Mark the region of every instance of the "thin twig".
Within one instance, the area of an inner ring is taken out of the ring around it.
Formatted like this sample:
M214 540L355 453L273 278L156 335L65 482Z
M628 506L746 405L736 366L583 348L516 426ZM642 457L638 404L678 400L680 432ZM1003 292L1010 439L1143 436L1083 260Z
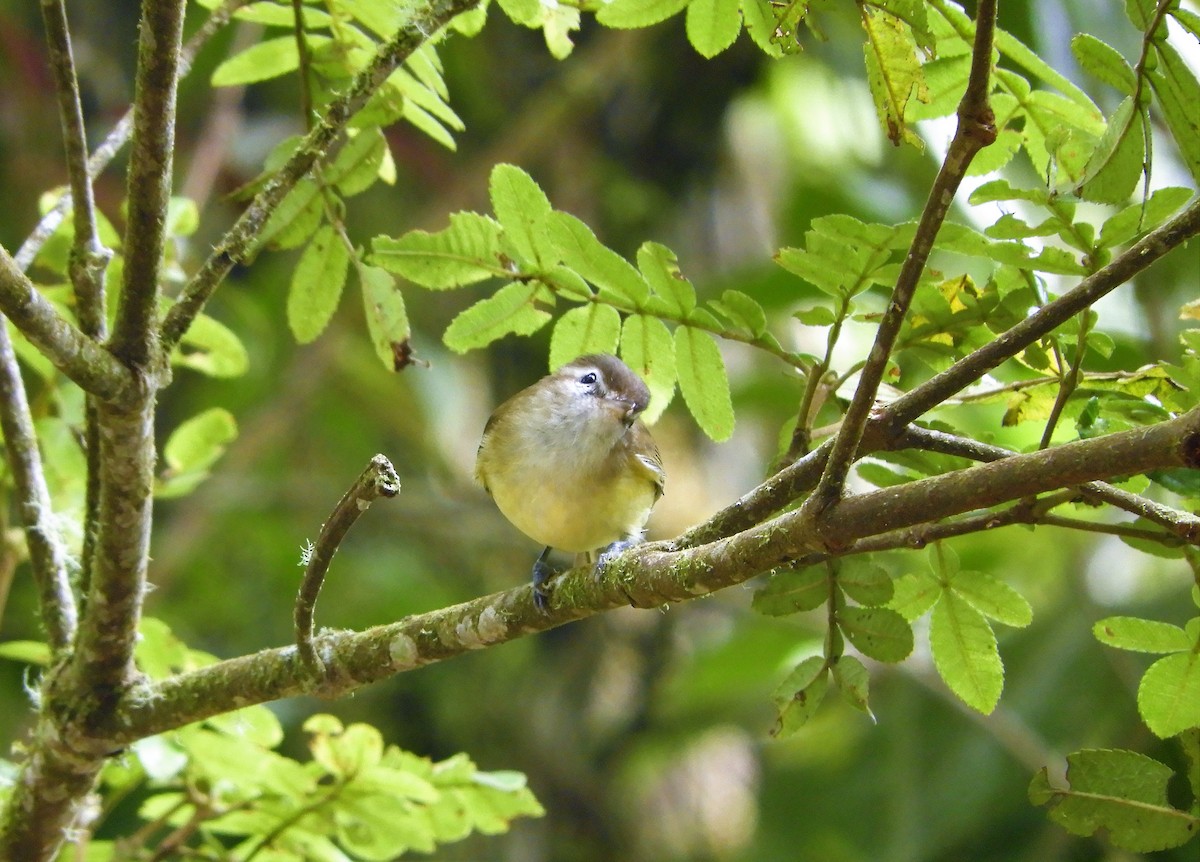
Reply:
M68 567L69 556L54 521L54 514L24 386L7 329L0 320L0 421L8 465L13 478L20 517L24 527L34 579L38 588L41 618L51 646L56 652L68 648L74 636L77 620L77 605L70 585Z
M209 257L184 287L178 300L171 308L162 324L161 337L164 349L169 350L174 347L232 268L250 252L272 211L296 184L329 149L354 115L400 64L453 17L476 6L480 0L435 0L400 28L392 38L380 46L372 60L358 75L348 90L330 103L321 121L303 140L284 166L267 182L216 246Z
M816 512L823 512L841 497L847 475L865 431L887 363L941 226L953 202L954 195L975 155L997 138L994 117L988 101L997 0L981 0L978 7L971 69L966 90L958 108L958 125L940 170L934 182L888 304L876 332L876 337L818 485L806 505Z
M396 496L400 490L400 482L392 465L384 455L376 455L367 467L341 499L323 526L315 544L306 549L306 568L295 605L294 618L297 645L302 661L315 676L321 673L324 666L313 645L315 605L327 571L334 555L351 527L377 498Z
M73 196L69 193L62 196L51 210L44 215L29 237L24 241L14 257L17 266L22 273L28 270L37 254L62 222L66 213L73 206ZM205 21L183 48L179 58L180 76L186 75L190 71L196 55L212 36L227 24L236 10L247 4L251 0L226 0ZM131 107L121 118L89 158L87 166L89 178L93 179L103 171L128 141L132 132L133 112Z
M1040 449L1049 446L1055 430L1068 401L1077 389L1082 371L1083 358L1087 348L1087 338L1089 330L1089 314L1085 311L1078 316L1079 330L1075 352L1070 365L1064 375L1062 371L1062 361L1060 357L1058 367L1061 376L1058 389L1041 437Z

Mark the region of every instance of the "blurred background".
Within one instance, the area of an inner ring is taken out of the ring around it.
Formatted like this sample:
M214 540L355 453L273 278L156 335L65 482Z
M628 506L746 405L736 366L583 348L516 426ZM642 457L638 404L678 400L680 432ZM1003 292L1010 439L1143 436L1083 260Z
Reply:
M718 860L866 862L1130 859L1100 842L1070 836L1029 805L1024 791L1034 771L1081 747L1129 747L1181 768L1178 751L1157 741L1136 718L1136 684L1150 660L1102 648L1089 633L1095 619L1121 612L1183 623L1191 577L1182 562L1144 557L1116 540L1059 531L1012 529L953 542L965 568L988 570L1023 592L1036 611L1029 629L998 631L1008 682L998 710L986 719L962 708L937 678L925 646L900 667L871 666L873 722L832 695L808 728L787 741L773 741L771 692L798 660L821 650L822 616L766 619L749 610L753 584L662 611L620 611L391 679L335 704L298 699L272 705L289 729L288 754L303 755L302 719L316 710L378 725L388 741L435 759L465 750L484 768L523 771L549 816L517 823L510 834L442 847L435 857L446 860ZM346 217L353 241L441 227L456 209L488 210L487 175L496 162L509 161L532 173L558 208L575 213L606 243L629 257L648 238L669 245L704 298L735 286L763 302L786 346L816 351L825 335L788 315L818 297L770 262L775 248L800 244L811 218L842 211L872 222L916 217L952 128L926 124L927 150L893 149L879 129L865 82L857 12L847 5L824 16L826 41L807 38L803 54L770 62L745 38L711 62L687 45L681 17L644 31L609 31L586 21L567 62L551 59L538 32L520 29L492 8L483 33L441 45L453 106L467 124L452 153L404 124L388 132L398 180L354 199ZM300 550L373 454L387 454L403 479L402 496L371 508L338 552L317 610L317 625L360 629L523 583L538 549L508 525L470 478L485 418L499 401L545 373L549 330L462 357L446 352L439 337L453 316L488 288L436 293L405 287L418 365L393 374L372 353L353 281L330 328L314 345L296 347L284 323L284 300L296 253L265 253L222 286L208 310L242 337L252 360L246 376L222 382L181 370L160 403L163 434L203 408L223 405L237 417L240 436L198 492L158 507L148 608L193 647L227 657L289 642ZM182 88L175 188L201 206L201 230L177 250L184 269L194 269L239 210L227 195L255 176L280 137L302 131L295 78L215 92L206 81L221 58L259 33L233 26L206 48ZM723 344L738 419L734 439L718 446L706 441L678 404L654 428L668 475L667 493L651 521L651 536L673 536L743 494L762 478L801 396L801 381L770 356ZM0 243L14 251L36 223L38 195L66 181L37 4L0 0ZM130 103L137 3L68 3L91 135L98 141ZM1196 249L1171 256L1102 309L1101 327L1117 327L1114 369L1175 355L1178 307L1200 289ZM1135 58L1139 42L1114 1L1045 0L1001 3L1001 23L1112 111L1114 93L1082 78L1067 47L1071 34L1086 29ZM27 719L20 664L0 662L0 733L11 739ZM38 637L30 580L19 572L0 629L2 640ZM1000 430L1000 408L978 410L977 427L1007 446L1036 441L1040 428ZM123 178L120 159L97 183L98 205L118 224ZM883 560L896 576L926 566L924 555L912 552ZM1171 178L1171 152L1156 146L1156 177ZM1195 860L1193 845L1145 858ZM865 330L847 342L847 365L867 343Z

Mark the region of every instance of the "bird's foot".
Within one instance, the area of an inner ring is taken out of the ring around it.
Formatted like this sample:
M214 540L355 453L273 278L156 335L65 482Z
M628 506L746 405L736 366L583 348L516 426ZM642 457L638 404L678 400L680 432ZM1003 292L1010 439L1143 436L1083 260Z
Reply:
M538 610L543 613L548 613L548 601L551 591L548 582L559 573L545 560L550 549L546 548L533 565L532 574L533 600Z

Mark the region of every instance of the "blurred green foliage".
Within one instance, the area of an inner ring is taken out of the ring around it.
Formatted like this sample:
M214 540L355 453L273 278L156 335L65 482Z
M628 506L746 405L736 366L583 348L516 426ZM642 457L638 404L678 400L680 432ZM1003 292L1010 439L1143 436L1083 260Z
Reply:
M327 179L349 203L303 187L308 198L271 235L276 247L230 277L184 345L161 405L162 483L147 608L189 646L224 658L288 642L301 549L372 454L387 453L404 481L400 499L374 507L338 553L318 609L319 625L360 629L520 583L534 554L470 481L477 439L492 405L542 374L555 348L549 326L519 338L447 345L486 348L460 356L443 347L442 333L493 288L461 281L462 291L406 289L400 303L375 267L340 258L326 207L342 212L351 246L364 251L376 237L435 236L458 211L491 212L511 231L489 185L496 163L513 163L614 257L635 262L651 240L688 276L692 300L748 320L742 340L720 342L733 416L696 407L686 387L654 428L671 480L651 535L673 536L754 486L787 443L804 388L796 369L820 362L830 324L845 327L827 365L842 373L861 358L907 237L889 226L918 214L949 132L932 106L953 107L964 58L949 51L924 66L930 103L895 98L881 127L871 101L893 93L920 58L870 11L881 66L865 66L858 11L826 3L777 5L820 8L820 39L800 26L796 44L773 43L742 2L748 33L738 38L735 3L652 3L667 20L648 29L607 29L569 6L505 0L473 38L455 34L376 111L401 123L361 134ZM335 704L299 699L270 705L286 755L307 760L302 728L318 712L348 728L370 723L389 744L440 762L465 752L484 770L519 770L548 816L514 823L511 833L439 847L438 859L671 860L1079 860L1132 858L1102 836L1074 836L1031 805L1066 787L1029 789L1031 779L1081 749L1129 748L1185 774L1189 761L1169 735L1191 726L1191 713L1145 714L1145 680L1181 671L1192 577L1177 552L1151 558L1106 535L1012 526L947 542L940 564L908 552L874 558L898 595L875 595L873 574L847 579L840 626L869 669L870 705L829 696L778 740L772 699L797 668L816 668L829 634L820 601L778 618L738 589L663 612L621 611L395 678ZM990 276L998 266L1028 264L1015 239L1060 238L1035 269L1081 275L1175 210L1194 188L1196 138L1155 136L1153 196L1104 221L1095 202L1126 202L1140 181L1144 104L1134 70L1143 45L1116 3L1046 0L1002 3L1001 141L987 168L1010 167L1005 179L977 186L935 254L935 268L974 254L991 264L924 293L904 333L896 383L906 388L977 346L982 327L1019 319L1049 286ZM182 273L201 261L263 169L305 130L295 78L262 75L261 14L220 35L201 55L181 94L177 191L202 217L180 216L171 255ZM37 220L39 195L64 181L35 7L0 0L0 243L15 249ZM1083 394L1167 392L1165 382L1130 376L1154 360L1184 365L1178 311L1200 288L1194 246L1166 258L1099 309L1086 369L1116 375ZM99 135L128 102L137 4L112 2L70 9L91 133ZM1027 386L1020 399L981 399L954 411L958 429L1016 450L1035 447L1056 390ZM82 406L49 385L30 356L34 408L58 501L78 497L83 465L70 429ZM904 650L870 641L882 613L911 620L899 592L945 577ZM20 662L0 661L0 736L17 738L29 718ZM37 640L34 588L18 575L2 621L3 641ZM1058 439L1126 427L1119 408L1100 415L1081 397ZM140 788L107 811L99 838L128 833L153 797ZM1186 95L1147 75L1170 132L1186 121ZM96 185L101 212L120 223L121 173L110 170ZM1173 634L1150 650L1138 622L1092 631L1110 620L1169 621ZM1023 355L1022 381L1045 373L1062 341ZM333 273L369 301L303 293ZM1044 192L1047 165L1053 180L1082 184L1084 201L1069 204ZM416 363L392 371L389 332L404 332ZM919 43L947 45L952 33L906 18ZM763 607L803 588L777 578L753 599ZM1196 842L1168 851L1134 846L1143 859L1192 860ZM38 262L44 277L65 262L66 245L49 245ZM972 681L961 670L966 652L982 655L992 674ZM1162 792L1177 809L1197 804L1179 779ZM600 14L627 24L639 4L617 0ZM277 71L288 71L292 40L272 41ZM321 58L329 93L342 83L335 56ZM800 358L791 366L761 347L768 336ZM846 664L842 692L866 691L867 682ZM813 416L818 426L840 417L833 397ZM882 486L892 466L863 474ZM900 463L907 479L929 468ZM924 146L893 149L887 137Z

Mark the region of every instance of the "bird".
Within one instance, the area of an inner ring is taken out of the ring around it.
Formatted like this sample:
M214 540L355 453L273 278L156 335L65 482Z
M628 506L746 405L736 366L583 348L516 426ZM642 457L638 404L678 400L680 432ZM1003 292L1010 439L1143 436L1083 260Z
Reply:
M532 568L533 602L544 613L548 611L549 581L556 573L546 560L552 548L582 556L599 570L609 559L639 542L652 509L665 490L665 473L656 443L640 417L651 399L645 382L621 360L610 354L587 354L572 360L500 404L487 421L477 453L475 476L505 517L520 531L545 547Z

